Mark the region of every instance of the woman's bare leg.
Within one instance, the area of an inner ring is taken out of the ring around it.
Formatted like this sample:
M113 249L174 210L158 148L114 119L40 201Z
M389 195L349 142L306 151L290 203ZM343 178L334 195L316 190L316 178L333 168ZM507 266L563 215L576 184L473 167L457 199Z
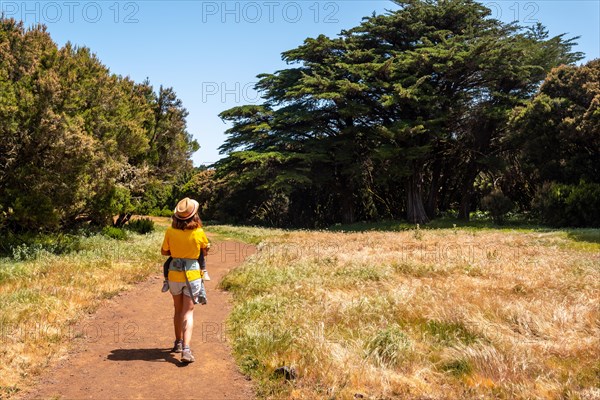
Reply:
M193 327L194 323L193 315L194 305L192 298L182 295L182 307L181 314L182 324L180 325L183 329L183 342L184 346L189 346L192 338Z
M175 336L176 340L183 340L183 315L182 308L183 310L184 297L188 297L181 294L177 295L173 295L174 311L174 317L173 319Z

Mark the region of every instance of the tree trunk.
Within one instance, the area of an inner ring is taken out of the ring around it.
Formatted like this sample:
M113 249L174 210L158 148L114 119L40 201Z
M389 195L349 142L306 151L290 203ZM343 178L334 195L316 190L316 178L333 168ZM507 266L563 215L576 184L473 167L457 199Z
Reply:
M447 211L450 209L451 197L450 178L448 172L448 166L447 164L443 166L441 170L445 172L441 174L439 181L439 188L437 200L437 213Z
M470 217L470 208L473 191L473 185L478 172L476 165L471 161L467 166L466 170L464 174L461 186L461 201L460 201L458 218L462 220L469 221Z
M424 224L430 221L425 210L423 203L421 191L421 177L420 173L416 172L408 179L407 190L407 218L408 222L416 224Z
M441 171L441 162L437 158L433 165L432 172L432 178L426 206L426 212L429 218L432 219L436 217L438 209L438 197L440 185L439 183L440 179Z
M122 213L121 215L120 213L115 223L114 224L115 227L123 227L130 219L132 215L131 213Z
M468 190L463 187L463 189L461 192L461 201L459 206L459 210L458 217L460 219L468 222L470 219L470 209L471 191Z
M354 206L353 195L350 191L349 193L344 193L341 202L342 210L341 208L342 214L342 222L345 224L350 224L355 222L355 213Z

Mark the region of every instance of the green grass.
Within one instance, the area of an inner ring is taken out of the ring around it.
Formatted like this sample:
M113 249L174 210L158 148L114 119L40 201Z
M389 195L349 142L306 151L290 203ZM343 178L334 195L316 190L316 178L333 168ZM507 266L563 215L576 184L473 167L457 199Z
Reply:
M515 230L530 231L549 228L543 227L523 218L515 218L507 220L504 224L500 225L496 224L489 218L473 218L469 221L451 217L441 217L419 226L420 229L455 229L478 230L490 229L493 230ZM402 220L385 220L374 222L360 222L349 224L337 224L330 227L326 230L333 231L357 232L370 231L401 231L414 230L417 226Z
M594 252L600 252L600 229L592 229L588 228L586 229L569 229L565 230L567 238L571 240L570 246L574 248Z
M468 360L462 359L458 360L453 360L442 364L441 369L444 371L448 372L453 375L458 377L470 374L474 370Z
M366 346L366 356L373 359L375 364L384 366L393 367L399 366L402 362L411 357L412 343L408 336L399 325L393 324L376 332L374 336L367 341Z
M492 230L532 232L537 231L542 232L565 231L570 232L575 240L588 241L597 243L600 242L600 229L592 228L554 228L538 224L530 220L522 218L516 218L507 220L504 224L498 225L488 218L476 218L469 221L451 217L441 217L419 226L420 229L452 229L475 230ZM358 222L350 224L337 224L325 229L328 231L358 232L371 231L401 231L414 230L416 225L403 220L386 220L374 222Z
M578 241L593 243L600 244L600 229L583 228L581 229L567 229L566 231L569 238Z
M461 323L435 320L429 320L423 322L422 327L425 333L433 338L433 340L444 346L448 346L461 343L467 345L475 343L481 339L478 335L472 332Z
M34 259L43 253L49 253L59 255L68 253L79 250L82 237L89 236L89 232L72 233L42 234L33 234L31 233L17 234L2 231L0 234L3 238L0 242L0 257L9 257L16 261L22 261Z
M123 229L111 226L107 226L102 230L102 234L112 239L121 240L126 240L127 238L127 232Z
M262 358L267 354L275 356L288 350L293 341L295 328L291 326L278 326L275 330L270 321L265 319L265 315L275 316L279 313L286 312L286 306L279 300L271 296L265 296L249 301L242 307L237 308L231 315L231 321L235 321L230 327L235 332L237 339L233 345L239 356L240 364L244 370L251 371L254 376L264 375L266 367Z
M257 244L268 238L280 235L284 235L287 231L256 227L236 227L229 225L207 225L204 226L204 230L208 233L215 235L218 240L236 240L251 244Z

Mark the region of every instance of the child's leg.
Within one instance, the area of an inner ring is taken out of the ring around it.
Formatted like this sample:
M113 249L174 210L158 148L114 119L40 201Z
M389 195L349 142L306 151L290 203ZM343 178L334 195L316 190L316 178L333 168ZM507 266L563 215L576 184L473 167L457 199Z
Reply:
M206 293L205 288L203 281L200 282L200 286L199 299L198 297L199 304L206 305L207 303Z
M201 270L206 270L206 262L204 254L202 250L201 249L199 258L198 260L200 267Z
M163 293L168 291L169 289L168 278L168 274L170 263L173 257L169 257L163 266L163 273L164 279L163 286L161 290Z
M169 257L163 265L163 274L165 281L168 277L168 273L170 264L173 258L171 257Z
M206 260L204 252L207 250L203 249L200 251L200 255L198 260L199 262L200 268L202 272L202 276L205 281L210 281L211 279L207 271L206 264Z

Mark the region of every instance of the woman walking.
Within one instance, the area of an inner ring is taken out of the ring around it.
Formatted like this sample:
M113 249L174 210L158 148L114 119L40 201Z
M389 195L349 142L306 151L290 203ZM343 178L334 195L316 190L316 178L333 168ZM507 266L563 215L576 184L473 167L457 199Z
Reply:
M177 205L172 220L172 225L166 231L161 250L162 255L174 257L169 266L168 280L169 288L173 298L174 308L174 323L175 341L172 352L182 353L181 362L190 363L195 361L190 346L193 329L193 322L194 298L200 294L202 283L200 268L198 260L201 251L208 246L208 240L202 228L202 224L198 214L199 205L197 201L185 197Z

